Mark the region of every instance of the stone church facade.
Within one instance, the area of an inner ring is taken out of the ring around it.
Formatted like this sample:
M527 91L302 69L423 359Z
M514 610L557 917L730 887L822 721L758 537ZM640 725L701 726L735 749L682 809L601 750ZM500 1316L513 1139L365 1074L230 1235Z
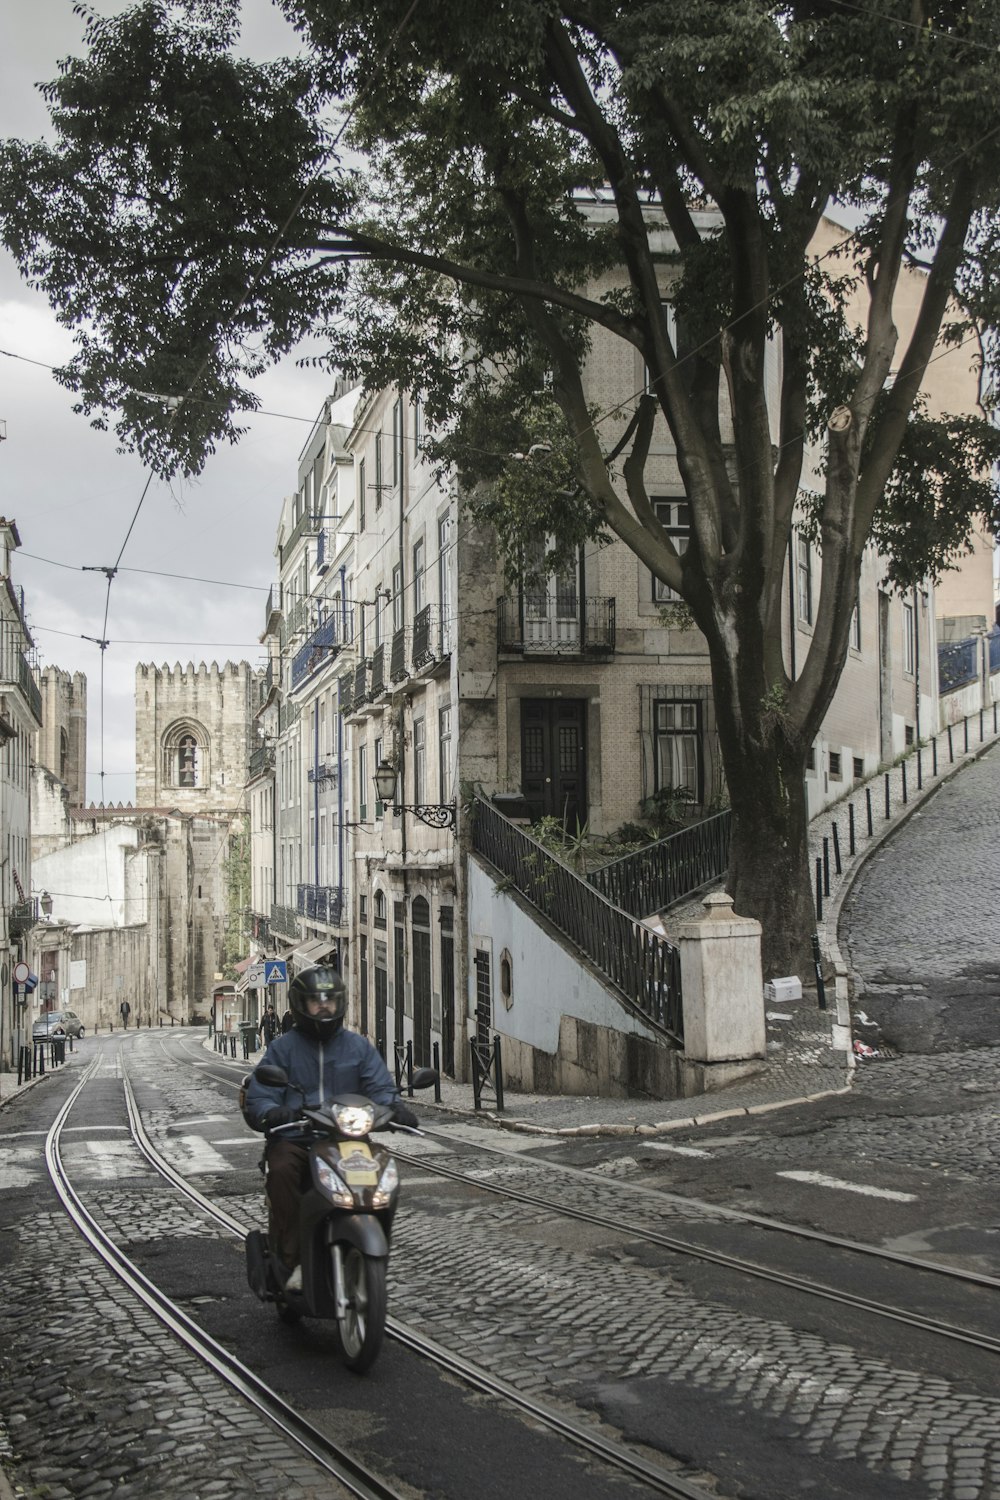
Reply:
M249 732L259 701L260 673L244 662L226 662L221 668L214 661L210 666L138 664L136 671L136 801L139 806L165 806L191 814L232 812L242 803L249 767Z

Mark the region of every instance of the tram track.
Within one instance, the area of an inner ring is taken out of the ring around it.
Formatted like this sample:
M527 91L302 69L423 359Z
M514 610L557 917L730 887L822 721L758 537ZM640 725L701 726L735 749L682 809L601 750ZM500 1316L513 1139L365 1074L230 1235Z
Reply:
M425 1135L446 1145L452 1155L479 1153L503 1160L525 1171L535 1171L599 1185L605 1192L612 1189L622 1197L663 1204L706 1220L741 1225L825 1247L843 1255L865 1257L883 1264L990 1291L1000 1291L1000 1278L840 1237L809 1228L629 1182L614 1183L586 1168L534 1157L477 1141L473 1146L430 1126L422 1126ZM893 1322L922 1333L959 1343L991 1355L1000 1355L1000 1338L815 1280L639 1224L633 1218L628 1225L629 1238L655 1245L666 1251L874 1317ZM533 1191L497 1181L488 1181L424 1154L408 1153L404 1148L394 1147L394 1154L410 1166L500 1198L504 1198L600 1228L621 1231L622 1217L585 1208ZM219 1081L234 1086L225 1073L213 1074Z
M64 1105L46 1141L46 1161L60 1201L93 1250L184 1345L354 1494L374 1500L399 1500L399 1494L298 1413L149 1281L99 1226L71 1184L58 1150L58 1138L73 1106L100 1063L92 1065ZM713 1500L705 1489L619 1443L610 1441L584 1423L527 1394L394 1318L387 1319L388 1337L474 1390L517 1409L525 1417L626 1478L670 1500ZM147 1163L181 1196L227 1235L242 1240L254 1225L238 1219L188 1182L158 1150L145 1128L124 1057L118 1056L131 1138Z
M160 1321L187 1351L195 1355L256 1411L358 1500L404 1500L401 1494L305 1418L220 1343L207 1334L188 1314L156 1287L101 1227L72 1183L61 1153L61 1135L76 1103L103 1064L100 1057L91 1064L63 1104L45 1139L45 1161L52 1183L62 1207L92 1250L132 1294ZM208 1200L202 1200L202 1208L209 1209Z

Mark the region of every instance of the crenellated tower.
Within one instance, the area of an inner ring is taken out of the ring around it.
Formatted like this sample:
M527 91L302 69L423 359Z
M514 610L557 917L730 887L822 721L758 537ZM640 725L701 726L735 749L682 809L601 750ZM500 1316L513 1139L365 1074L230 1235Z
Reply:
M140 807L168 807L194 814L217 813L234 810L239 804L248 776L251 727L259 693L260 672L245 662L193 666L189 661L188 666L139 664L136 670L136 805Z
M40 672L38 679L42 702L42 724L36 735L35 760L67 788L69 807L82 807L86 800L87 701L87 678L82 672L71 673L50 665Z

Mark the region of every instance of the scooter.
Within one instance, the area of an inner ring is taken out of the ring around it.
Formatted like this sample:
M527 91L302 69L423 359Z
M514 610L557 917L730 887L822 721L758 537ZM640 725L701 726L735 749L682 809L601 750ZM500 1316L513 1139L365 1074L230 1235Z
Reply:
M388 1128L421 1135L417 1129L392 1123L392 1106L376 1104L361 1095L339 1095L314 1108L303 1105L300 1119L274 1128L270 1135L293 1134L307 1150L311 1182L302 1196L300 1214L302 1291L287 1290L263 1231L250 1231L245 1241L248 1282L258 1299L275 1302L278 1315L285 1323L295 1323L306 1315L334 1321L338 1351L347 1368L360 1373L368 1369L377 1357L384 1337L387 1302L387 1269L392 1227L399 1196L399 1174L390 1151L368 1139L372 1131ZM287 1075L281 1067L261 1064L254 1075L268 1086L289 1087ZM437 1083L437 1072L423 1067L413 1072L412 1087L425 1088Z

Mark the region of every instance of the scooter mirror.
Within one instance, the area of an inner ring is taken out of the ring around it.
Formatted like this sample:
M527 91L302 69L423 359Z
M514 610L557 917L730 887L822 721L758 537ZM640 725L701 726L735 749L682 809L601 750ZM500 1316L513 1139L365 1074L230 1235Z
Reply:
M288 1076L285 1070L279 1066L272 1064L260 1064L254 1071L254 1077L263 1085L283 1087L288 1085Z
M439 1074L434 1068L422 1067L415 1070L412 1076L412 1088L417 1089L422 1089L434 1086L438 1082Z

